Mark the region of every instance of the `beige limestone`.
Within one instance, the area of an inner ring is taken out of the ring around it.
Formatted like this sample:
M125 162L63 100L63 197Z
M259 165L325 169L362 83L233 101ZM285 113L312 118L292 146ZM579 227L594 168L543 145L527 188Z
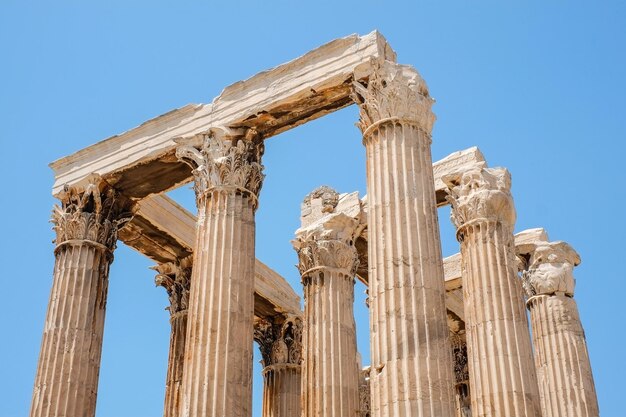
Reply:
M457 317L450 317L452 315L449 313L449 327L451 330L451 344L454 361L455 385L456 403L455 401L457 417L471 417L471 395L470 391L467 347L465 329L464 323L459 321Z
M360 373L359 388L359 417L370 417L371 413L370 398L371 398L370 385L370 381L369 374L370 376L371 367L368 366L361 369Z
M189 295L192 259L188 257L176 263L163 264L156 267L158 274L155 279L156 285L164 287L167 292L170 303L169 307L171 328L165 392L164 411L164 417L178 417L180 408L181 388L185 355L185 347L187 327Z
M350 95L352 79L364 79L368 77L373 63L382 60L395 61L396 55L380 33L374 31L364 36L353 35L332 41L298 58L227 87L210 104L191 104L164 114L128 131L109 138L50 164L55 173L53 195L60 193L65 185L80 185L90 173L98 173L110 184L130 198L140 199L152 194L157 194L192 180L188 169L174 157L176 146L175 139L180 137L191 138L216 126L246 126L254 129L267 138L352 104Z
M517 276L513 231L516 216L512 197L510 193L510 174L504 169L478 168L446 177L445 182L449 185L452 208L452 220L457 228L457 237L461 245L463 289L472 416L477 417L526 416L541 416L538 391L532 355L532 351L521 283Z
M575 281L573 275L573 268L580 263L580 256L566 242L538 242L526 256L529 268L523 272L524 286L529 297L527 304L530 312L537 370L543 415L554 417L599 417L598 404L586 342L576 303L573 298Z
M196 231L197 217L182 207L165 195L156 195L141 200L136 206L133 218L119 233L119 239L127 245L153 260L158 264L176 262L180 259L190 256L193 252ZM283 277L278 274L262 262L256 258L255 263L255 316L262 318L284 313L293 314L301 314L300 303L300 298Z
M322 187L306 197L303 213L303 226L296 233L296 239L292 242L298 255L300 272L304 289L303 357L302 382L302 416L312 417L356 416L359 411L359 375L356 339L356 328L353 309L354 299L354 285L358 258L354 242L360 225L359 221L342 213L333 213L338 201L338 194L327 187ZM307 223L307 210L316 210L330 213L314 223Z
M229 137L228 132L215 130L203 135L200 149L182 144L177 151L177 156L192 167L199 214L190 292L180 415L186 417L214 416L247 417L251 414L252 391L252 351L254 304L254 261L255 227L254 214L263 177L260 161L263 150L262 141L254 131L247 131L245 137Z
M504 416L532 414L518 411L520 392L534 404L533 382L518 376L527 371L527 343L520 324L516 301L507 305L506 290L519 291L514 284L489 286L489 278L509 276L511 267L509 235L487 221L485 241L470 240L484 219L477 219L465 232L477 266L492 266L486 273L467 277L468 256L446 258L444 285L435 207L447 204L447 186L443 180L451 172L479 171L487 165L477 147L455 153L431 166L429 143L434 118L426 85L413 69L395 64L396 55L378 32L360 37L355 35L333 41L297 59L226 88L211 104L191 105L170 112L51 164L55 174L53 194L79 208L56 219L101 217L71 196L84 193L89 203L110 196L103 185L90 189L93 172L133 204L133 219L117 232L127 218L116 216L110 224L98 221L77 227L80 239L58 240L55 274L33 400L33 415L88 416L94 413L108 268L115 239L98 247L100 235L115 236L161 265L197 255L189 303L188 333L183 340L185 314L173 314L165 413L185 415L237 416L250 414L252 316L275 323L299 312L299 299L282 278L254 258L254 214L261 182L259 141L356 102L361 108L361 126L368 157L368 197L360 201L355 193L338 196L323 190L313 200L307 226L336 221L358 225L351 242L342 242L357 249L356 275L370 287L372 327L372 416L452 416L454 411L453 369L457 375L457 412L467 414L467 396L459 390L459 355L466 310L461 282L470 280L498 294L499 317L475 315L493 312L474 303L469 323L487 323L496 330L486 346L519 351L520 366L504 379L493 377L503 360L485 347L483 360L488 378L505 398L492 397ZM572 407L580 411L585 403L593 416L593 383L579 320L569 281L555 282L556 293L535 295L528 302L539 336L551 324L581 354L578 375L585 387L571 393L551 339L536 340L537 350L546 353L537 363L541 382L549 380L545 369L556 369L557 382L542 387L542 404L551 396L560 397L550 404L563 404L562 395L580 395ZM327 328L344 338L340 358L352 356L349 301L353 287L323 289L318 271L307 271L308 299L339 301L339 311L321 302L309 316L313 334ZM298 414L294 404L299 368L293 363L266 365L264 415ZM199 212L197 219L161 194L194 178ZM524 247L548 239L535 231L520 237ZM341 402L325 409L335 416L337 407L352 408L352 387ZM325 278L333 283L346 283L338 271L329 269ZM169 291L172 311L185 304ZM160 283L170 288L164 276L177 281L170 271L161 271ZM446 326L453 332L453 364ZM85 297L76 297L76 285L89 292ZM528 268L529 257L520 257L519 267ZM60 343L73 338L72 347L63 350ZM480 399L493 394L478 386ZM321 364L335 370L334 357ZM319 394L334 399L339 389ZM319 251L318 242L305 245L311 251ZM335 380L327 375L320 378L327 385ZM310 375L301 382L310 389ZM495 244L494 239L507 240L506 245ZM184 362L179 392L180 362ZM57 233L67 234L57 222ZM332 328L339 320L347 326ZM209 144L218 135L223 141ZM323 342L336 347L337 340Z
M430 135L435 118L431 110L432 102L425 83L413 68L385 62L376 66L367 83L355 83L354 99L360 107L360 127L366 149L368 202L368 260L372 371L370 375L372 393L371 404L372 417L395 416L450 417L454 415L454 380L444 298L445 292L430 145Z
M256 319L254 336L259 346L263 360L263 400L262 417L301 417L301 401L302 325L301 316L286 316L278 316L271 320L267 319Z
M125 203L110 189L104 190L101 183L92 179L83 192L72 189L65 189L62 207L55 206L52 217L56 234L55 262L53 282L46 318L30 413L30 417L93 417L95 413L108 284L109 267L112 262L118 228L128 221Z

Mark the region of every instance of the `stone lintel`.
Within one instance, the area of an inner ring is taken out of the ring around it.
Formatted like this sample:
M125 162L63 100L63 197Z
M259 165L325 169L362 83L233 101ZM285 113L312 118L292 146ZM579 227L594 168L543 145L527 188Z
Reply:
M193 253L196 227L196 217L164 194L143 199L138 205L135 215L130 223L120 231L118 237L127 245L160 264L172 262L185 258ZM271 317L277 314L290 314L301 315L300 298L282 276L257 259L255 266L255 315L262 318Z
M332 41L296 59L226 87L211 104L191 104L168 112L124 133L111 137L50 164L55 174L53 195L59 195L65 185L81 185L91 173L97 173L112 186L130 198L141 199L151 194L158 194L190 181L191 175L189 168L175 157L175 138L190 137L218 126L234 128L248 127L256 129L263 137L267 138L352 104L350 93L353 80L367 79L371 71L372 62L387 60L395 62L396 55L381 34L375 31L365 36L353 35Z

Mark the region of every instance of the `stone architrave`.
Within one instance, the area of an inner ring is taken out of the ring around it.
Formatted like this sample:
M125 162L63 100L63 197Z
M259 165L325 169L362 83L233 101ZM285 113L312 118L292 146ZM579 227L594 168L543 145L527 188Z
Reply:
M359 410L359 374L356 339L356 328L353 309L355 279L358 257L354 243L359 221L343 213L332 213L337 200L329 197L337 196L336 192L318 189L311 195L322 200L324 209L330 214L296 232L296 239L292 242L298 254L300 272L304 289L304 303L302 386L302 416L314 417L356 416Z
M476 417L500 417L504 416L531 417L541 417L537 384L533 362L531 343L521 283L517 275L513 230L516 217L513 200L510 191L511 180L508 170L476 167L460 174L447 176L444 180L449 187L452 210L451 218L457 229L457 238L461 245L463 291L472 415Z
M301 417L301 373L302 351L302 319L293 315L286 318L282 317L273 321L266 319L257 319L254 330L254 337L259 345L262 357L263 371L263 400L262 417Z
M530 312L536 364L543 415L553 417L598 417L599 411L592 372L583 328L580 319L577 304L573 298L575 282L572 269L580 263L580 257L566 242L539 242L529 256L529 268L523 272L524 287L529 297L527 304Z
M117 240L117 232L130 218L127 202L112 189L96 179L92 179L84 190L66 189L62 198L62 205L54 207L52 219L56 233L55 264L52 288L46 318L30 413L30 417L91 417L95 415L99 370L100 366L109 270Z
M252 376L255 261L255 213L263 177L261 159L264 149L262 138L254 130L247 130L244 135L226 128L213 130L186 143L182 140L176 152L177 157L192 167L198 211L198 221L189 299L184 371L181 392L181 417L246 417L251 415L252 397Z
M155 279L155 284L166 289L170 303L169 309L171 328L168 362L167 369L164 408L164 417L178 417L180 406L180 393L183 375L185 347L185 341L187 329L188 305L192 260L190 256L177 263L161 264L155 268L158 273Z
M423 80L413 68L386 61L376 65L367 82L355 82L353 96L360 109L359 127L362 131L367 160L368 224L369 241L368 262L372 368L370 377L372 391L371 412L372 417L393 416L453 417L454 413L454 379L444 298L445 294L440 238L435 196L431 151L431 132L435 118L431 110L433 101Z

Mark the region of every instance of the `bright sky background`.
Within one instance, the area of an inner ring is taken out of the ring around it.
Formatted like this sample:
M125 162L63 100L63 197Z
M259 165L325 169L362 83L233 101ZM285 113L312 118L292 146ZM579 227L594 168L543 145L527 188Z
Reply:
M624 298L625 181L626 7L624 2L512 2L478 1L425 2L257 1L248 3L170 2L159 1L49 2L3 0L0 6L0 126L2 191L0 257L4 309L0 325L0 417L20 417L28 414L54 262L50 219L52 174L48 163L187 103L208 103L227 85L287 61L335 38L379 29L397 52L399 62L414 65L429 84L438 118L433 137L433 158L437 160L452 152L478 144L491 166L505 166L511 171L518 215L517 230L544 226L553 240L566 240L580 252L584 263L576 269L578 302L587 337L603 417L624 417L625 336L622 321ZM354 106L268 140L264 162L267 174L257 216L257 257L283 275L301 293L294 252L289 242L299 223L299 205L306 193L325 183L342 192L365 191L365 163ZM151 262L120 243L111 274L97 413L98 417L161 416L169 333L166 293L155 286ZM359 348L368 364L367 313L359 284L356 301ZM440 213L444 256L459 251L446 210ZM260 367L255 367L254 416L260 416ZM185 206L193 209L192 191L187 187L172 194Z

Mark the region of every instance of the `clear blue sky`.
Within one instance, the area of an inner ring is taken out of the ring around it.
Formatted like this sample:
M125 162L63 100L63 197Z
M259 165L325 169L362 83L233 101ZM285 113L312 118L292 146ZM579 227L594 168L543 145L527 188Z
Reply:
M543 225L552 239L569 241L580 253L584 263L575 271L578 281L576 294L587 336L603 417L625 416L623 396L625 334L623 330L624 284L624 182L626 67L626 7L623 2L498 2L494 1L424 2L240 2L166 2L162 1L48 2L2 0L0 7L0 125L2 194L0 255L3 314L0 324L0 417L27 416L54 264L50 219L52 174L47 163L186 103L210 102L226 85L294 58L334 38L379 29L398 53L399 62L414 65L426 80L437 102L434 109L438 117L433 138L434 159L477 144L491 165L510 168L518 213L517 231ZM365 191L364 151L356 126L357 112L354 106L269 140L265 160L267 174L257 218L257 256L285 277L301 293L294 252L289 242L299 223L299 203L316 185L329 184L341 192ZM97 417L136 417L161 416L169 331L166 292L154 287L150 261L120 244L112 267L98 403ZM360 350L368 363L367 318L360 285L357 289L357 317ZM446 211L440 213L444 255L459 251ZM260 416L260 368L255 368L255 416ZM173 193L186 207L194 207L190 189Z

